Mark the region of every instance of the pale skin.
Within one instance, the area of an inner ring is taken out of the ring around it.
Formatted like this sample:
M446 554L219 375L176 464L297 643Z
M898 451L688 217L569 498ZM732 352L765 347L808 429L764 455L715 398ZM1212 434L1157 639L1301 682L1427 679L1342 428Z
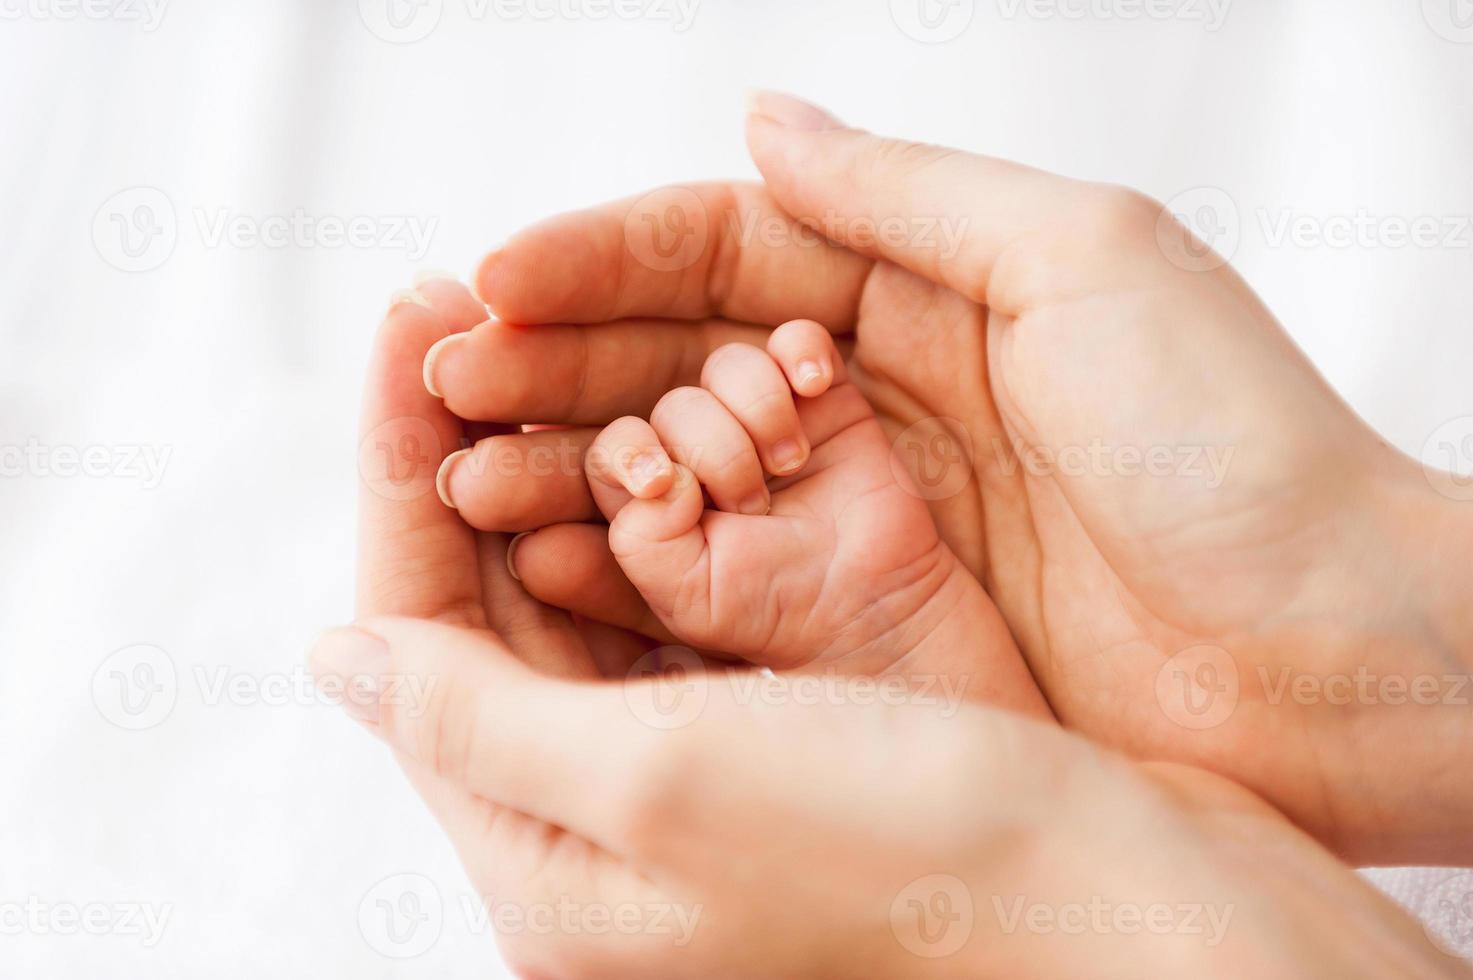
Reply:
M474 285L498 318L436 348L424 370L449 409L469 419L570 424L570 431L507 434L446 465L446 491L467 522L482 529L523 532L514 566L530 594L597 620L650 633L660 623L620 570L581 468L493 479L460 464L495 446L518 454L552 440L585 452L601 426L623 415L646 416L666 391L695 383L709 353L732 341L762 346L775 326L809 317L836 333L850 376L891 440L926 419L954 419L973 462L960 490L929 502L942 540L984 587L1010 633L984 662L1020 656L1061 723L1132 756L1200 765L1253 789L1340 855L1359 863L1461 863L1473 860L1473 786L1460 762L1473 735L1467 706L1295 698L1282 681L1357 675L1447 678L1473 674L1473 635L1463 562L1473 535L1465 505L1437 495L1417 464L1386 445L1326 385L1243 281L1162 216L1161 206L1133 192L1073 181L990 158L874 137L786 96L758 97L746 133L765 185L699 185L680 192L699 238L688 263L672 269L630 248L641 207L665 216L670 201L657 195L559 217L519 233L480 266ZM1205 646L1223 651L1240 685L1234 711L1211 728L1186 728L1163 707L1156 681L1178 653ZM1167 451L1167 469L1148 474L1119 449ZM1104 464L1063 465L1095 447L1105 449ZM962 229L954 244L931 229L943 217Z
M1460 976L1459 962L1428 943L1423 931L1269 806L1223 778L1173 765L1138 765L1045 723L971 704L948 716L928 706L743 701L721 672L695 678L705 696L702 710L674 729L651 726L637 707L659 681L621 682L646 645L607 627L585 627L528 596L508 573L504 535L473 531L435 495L435 468L468 430L420 385L417 361L436 339L472 328L483 312L461 286L439 280L420 286L425 305L397 304L378 333L364 401L358 627L326 634L311 656L322 683L354 691L347 710L387 744L444 827L490 910L504 957L520 977L1139 976L1143 968L1199 976ZM1197 908L1164 932L1145 931L1112 913L1080 933L1017 917L1015 909L1068 909L1104 895L1113 909ZM951 900L971 903L972 924L955 934L944 917L922 925L916 910L936 909L936 874ZM523 916L551 909L553 929L528 929Z

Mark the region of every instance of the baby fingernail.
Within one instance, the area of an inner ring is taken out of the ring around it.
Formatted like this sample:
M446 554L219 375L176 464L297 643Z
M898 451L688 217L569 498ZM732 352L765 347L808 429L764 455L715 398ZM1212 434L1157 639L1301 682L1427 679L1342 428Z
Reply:
M777 474L787 474L795 471L804 465L806 454L799 441L792 439L784 439L775 444L772 450L772 458L774 469Z
M822 379L824 375L823 367L816 361L812 360L804 360L799 363L796 370L796 383L800 386L807 386Z
M636 456L630 463L628 469L632 493L639 494L668 471L669 461L662 455L646 452Z
M770 496L765 492L760 492L747 497L739 506L740 513L750 516L763 516L770 512Z
M371 725L379 722L382 677L389 672L390 658L388 646L382 638L357 628L343 628L330 631L319 640L309 658L319 686L334 697L340 696L345 710L356 719Z

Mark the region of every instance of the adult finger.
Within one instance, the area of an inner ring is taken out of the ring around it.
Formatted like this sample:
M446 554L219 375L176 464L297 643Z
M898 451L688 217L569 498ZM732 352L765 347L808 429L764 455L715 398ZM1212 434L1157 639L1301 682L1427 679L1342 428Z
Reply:
M529 594L546 604L667 643L679 642L653 612L615 559L609 546L607 525L559 524L518 536L508 563Z
M485 625L473 533L455 513L443 507L435 491L435 474L445 456L460 447L461 422L423 388L417 367L431 345L447 335L448 325L419 293L398 294L374 342L365 386L358 459L360 477L357 606L360 615L398 615L440 618L473 625Z
M855 324L862 287L872 261L832 245L781 210L761 184L721 183L666 187L647 194L552 218L522 231L483 261L475 277L476 291L500 318L516 323L599 322L642 316L699 319L716 316L772 326L799 317L810 317L845 331Z
M584 475L584 458L599 431L593 428L551 429L493 435L446 458L437 477L437 489L444 504L456 508L467 523L483 531L519 532L554 523L596 520L599 515Z
M814 223L830 240L867 255L886 259L975 300L1015 316L1040 289L1068 289L1068 276L1111 275L1129 243L1137 254L1161 259L1152 234L1161 209L1137 194L1068 179L1002 160L950 149L885 138L846 126L822 110L786 95L762 92L754 97L747 121L748 148L780 206L796 217ZM1119 237L1118 248L1098 250L1093 263L1024 263L1017 276L994 284L994 270L1014 246L1072 238L1095 244L1099 234ZM1139 234L1118 234L1123 226L1138 226Z
M398 751L480 797L569 830L618 855L643 847L651 814L658 810L647 791L662 753L676 748L677 734L649 724L624 685L561 681L542 676L513 657L494 633L418 619L378 618L323 635L310 655L313 672L324 689L354 692L344 707Z
M764 345L769 328L719 319L687 323L669 320L633 319L589 326L564 325L521 326L493 320L437 344L424 361L424 379L426 388L443 397L446 405L461 418L512 423L551 422L600 426L622 415L646 415L663 392L698 379L701 365L712 350L732 341Z

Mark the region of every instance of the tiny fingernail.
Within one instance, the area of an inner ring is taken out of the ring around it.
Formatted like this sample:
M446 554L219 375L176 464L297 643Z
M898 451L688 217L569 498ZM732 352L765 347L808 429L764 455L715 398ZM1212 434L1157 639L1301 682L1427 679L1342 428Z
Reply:
M408 304L417 305L429 309L434 309L426 297L416 289L402 289L395 292L391 297L389 307L391 311L399 305Z
M467 447L450 454L443 460L437 472L435 484L437 493L447 508L457 509L450 492L449 483L454 469L462 458L470 454L473 450Z
M412 279L414 286L418 287L432 281L439 281L458 282L458 278L452 273L439 269L424 269L417 272Z
M463 339L466 335L462 333L453 333L436 342L426 353L423 365L423 381L426 389L429 393L438 398L443 398L443 394L438 385L435 374L437 362L448 346Z
M650 452L642 452L629 463L630 488L632 493L639 494L652 484L658 478L668 472L669 462L663 455Z
M770 496L765 490L751 495L742 501L739 507L740 513L749 516L763 516L770 512Z
M825 373L820 363L814 360L802 360L796 368L796 383L800 386L807 386L822 379Z
M746 93L746 108L748 113L761 116L789 129L813 131L832 130L846 128L843 123L822 108L787 94L770 91L758 90Z
M784 439L775 444L772 450L772 458L775 474L789 474L801 468L805 461L805 451L798 441L791 439Z
M515 566L515 553L523 539L533 532L521 532L513 537L508 544L506 555L506 564L507 570L511 577L518 582L523 581Z
M355 719L368 724L377 724L380 716L380 700L383 676L389 672L390 660L388 645L382 638L355 627L333 629L320 638L310 656L311 666L320 686L329 677L333 696L341 695L343 708Z

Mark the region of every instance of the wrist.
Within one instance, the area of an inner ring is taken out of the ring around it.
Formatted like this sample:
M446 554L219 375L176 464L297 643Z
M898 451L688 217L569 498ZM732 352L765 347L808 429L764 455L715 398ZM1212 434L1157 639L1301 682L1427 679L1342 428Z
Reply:
M1343 584L1344 661L1337 669L1356 678L1353 748L1361 757L1345 760L1340 785L1352 786L1355 803L1346 805L1348 831L1337 844L1344 856L1361 863L1466 863L1473 860L1473 840L1466 831L1473 819L1473 780L1467 779L1465 759L1473 742L1473 575L1468 556L1473 554L1473 501L1455 500L1438 492L1419 466L1400 457L1372 478Z
M943 566L936 586L915 612L883 639L891 662L886 672L921 679L943 678L967 700L1049 719L1054 718L1007 626L983 587L943 544Z

